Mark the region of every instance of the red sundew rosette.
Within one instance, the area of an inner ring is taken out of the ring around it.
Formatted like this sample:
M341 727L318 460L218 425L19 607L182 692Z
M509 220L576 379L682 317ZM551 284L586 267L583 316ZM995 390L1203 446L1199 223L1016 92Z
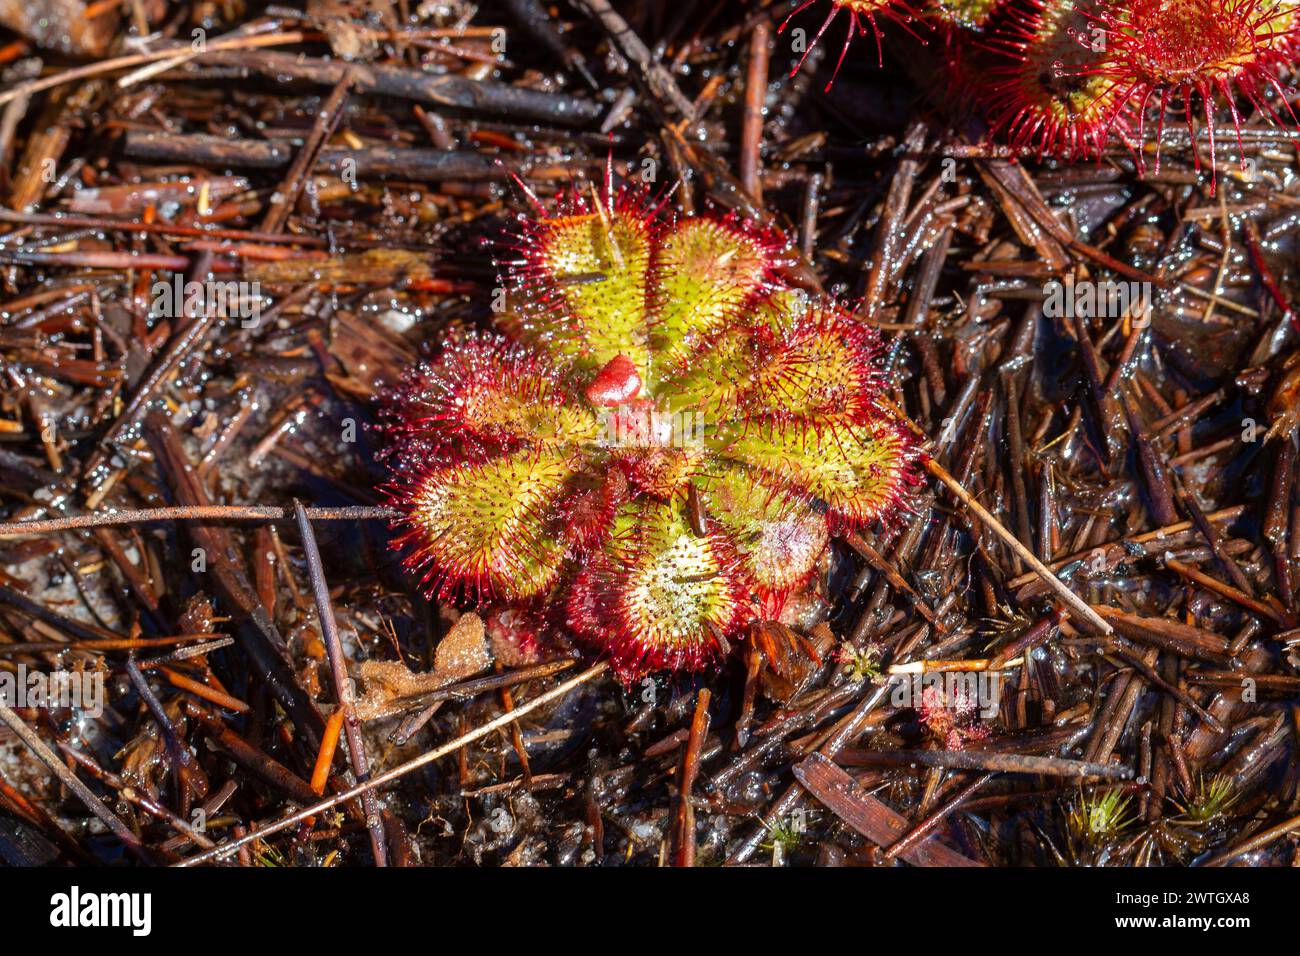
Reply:
M453 342L436 362L415 367L388 397L392 502L404 513L397 545L430 593L530 604L605 654L625 682L656 669L697 670L719 660L748 621L778 613L786 597L807 583L832 533L896 514L916 478L914 442L879 409L878 338L843 309L814 301L780 280L788 245L784 236L724 216L660 217L639 194L569 194L554 214L523 222L504 271L510 309L502 323L512 337L468 336Z

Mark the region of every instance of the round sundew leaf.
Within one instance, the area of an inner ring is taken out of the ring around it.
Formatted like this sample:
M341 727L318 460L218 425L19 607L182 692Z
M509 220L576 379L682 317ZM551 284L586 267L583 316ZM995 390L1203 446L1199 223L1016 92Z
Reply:
M706 335L739 316L745 303L765 285L775 257L772 239L750 233L738 224L710 218L690 217L678 221L658 242L653 262L652 329L651 340L656 353L656 363L672 365L694 352L699 336Z
M1264 98L1267 91L1283 94L1277 74L1293 65L1296 43L1293 8L1260 0L1128 0L1124 4L1100 3L1091 17L1090 33L1106 37L1101 61L1092 72L1122 90L1127 102L1136 106L1139 140L1145 140L1145 125L1149 107L1156 120L1156 140L1160 140L1169 101L1180 101L1190 136L1195 133L1190 102L1199 98L1210 137L1211 195L1217 171L1214 141L1214 107L1218 101L1229 107L1238 141L1241 136L1241 117L1236 104L1239 97L1248 100L1257 110L1276 119L1293 117L1285 105L1280 116ZM1193 151L1194 165L1199 168L1199 152ZM1137 154L1140 169L1144 154Z
M875 411L872 401L882 384L875 359L880 347L873 331L835 309L815 308L774 333L762 346L762 359L741 403L744 413L751 418L803 422L824 427L863 420Z
M645 380L650 363L647 316L647 293L653 229L646 219L621 208L603 210L562 216L535 223L528 238L528 282L535 286L531 309L522 327L539 346L593 375L620 354L629 358Z
M523 445L574 446L594 442L601 427L593 412L574 402L557 373L535 352L494 336L471 336L447 346L436 362L419 366L393 391L390 431L411 436L422 443L426 454L467 446L476 450L498 451Z
M565 549L548 528L549 511L564 490L573 470L569 455L523 450L481 462L433 470L412 482L399 499L407 512L408 529L399 542L411 550L407 566L424 572L424 581L440 581L439 593L448 594L459 589L511 598L527 598L545 591L558 576Z
M696 480L707 513L730 539L747 577L760 599L780 598L805 581L812 572L829 539L826 518L812 510L807 501L760 486L746 470L733 466L724 466L715 474Z
M1252 0L1129 0L1124 11L1106 11L1108 15L1096 17L1095 28L1113 30L1107 60L1144 83L1206 89L1234 79L1266 62L1278 41L1277 26L1291 20L1295 12L1281 5Z
M912 482L913 445L909 438L890 422L879 421L818 429L797 425L759 429L753 425L734 425L723 430L721 457L748 467L755 481L771 490L819 498L835 517L854 525L867 522L901 504L903 492Z
M695 670L719 652L717 635L731 632L744 607L735 576L734 562L720 534L696 535L683 513L682 504L645 500L621 508L606 555L607 581L599 596L613 630L613 656L619 668L636 670L645 666Z
M610 574L604 564L604 554L594 555L580 567L569 582L564 599L564 610L566 625L576 635L594 644L605 644L614 632L606 602L609 589Z
M1098 71L1105 58L1104 36L1097 47L1093 33L1095 14L1100 7L1098 0L1032 0L1025 9L1010 8L986 45L995 55L982 81L974 85L992 128L1012 146L1037 148L1040 152L1069 157L1089 157L1101 151L1112 131L1126 133L1130 116L1125 100L1133 87Z
M700 427L707 428L739 414L741 396L755 381L761 362L759 342L752 329L741 323L726 328L715 335L687 359L679 362L675 371L655 387L656 396L663 407L671 413L698 416Z

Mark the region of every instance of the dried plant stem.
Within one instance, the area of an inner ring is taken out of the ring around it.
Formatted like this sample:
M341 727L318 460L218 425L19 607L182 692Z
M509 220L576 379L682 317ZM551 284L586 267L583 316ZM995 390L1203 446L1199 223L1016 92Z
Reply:
M1081 620L1086 621L1092 630L1103 635L1110 635L1112 627L1061 580L1009 530L974 498L959 481L932 457L926 456L924 466L929 473L943 484L991 530L1041 579L1058 595ZM881 403L899 422L923 439L929 436L891 400L881 397Z
M294 508L274 506L247 506L205 505L165 507L86 514L46 520L12 522L0 525L0 539L25 535L45 534L62 531L173 520L198 522L211 521L290 522L294 520ZM350 506L346 507L309 507L304 509L308 518L314 521L359 520L391 520L400 514L394 509L380 506Z
M937 767L941 768L1040 775L1082 779L1093 777L1111 780L1130 780L1134 775L1132 769L1121 765L1097 763L1058 757L984 751L923 750L898 751L843 750L836 759L841 766L884 767Z
M1296 816L1208 859L1201 866L1224 866L1240 855L1262 848L1276 839L1300 828L1300 816Z
M47 77L22 83L0 94L0 105L23 96L29 96L41 91L93 76L163 60L176 59L179 51L189 47L181 46L103 60L60 72ZM297 30L275 34L235 36L213 40L204 52L205 54L231 50L250 49L276 45L292 45L304 42L306 34Z
M686 749L683 755L680 771L677 824L678 829L676 866L694 867L696 855L695 820L691 797L699 769L702 748L707 735L710 720L708 710L712 696L707 688L702 688L698 695Z
M765 101L768 88L768 75L771 40L771 26L768 20L760 20L752 30L746 79L740 160L740 178L742 185L756 204L762 205L761 164L761 146Z
M358 720L354 711L346 660L319 551L310 519L300 502L294 502L295 515L301 538L335 690L337 705L343 712L343 725L352 769L358 784L369 780L369 764ZM376 867L387 866L387 848L377 799L372 790L363 793L362 802Z
M933 459L928 459L925 464L926 470L942 483L1033 570L1069 607L1079 619L1086 621L1099 634L1110 634L1114 629L1043 564L1039 559L989 512L942 466Z
M1293 623L1283 613L1263 601L1254 598L1237 588L1220 581L1178 560L1167 558L1165 562L1166 567L1193 583L1221 596L1237 603L1252 613L1270 620L1283 627L1290 627Z
M844 540L870 563L872 567L884 574L891 585L907 595L923 618L941 632L948 629L938 618L922 597L888 562L872 545L854 531L845 536Z
M892 861L901 855L916 847L940 825L946 817L959 807L962 803L996 776L993 772L982 775L961 788L931 814L917 824L896 842L889 846L883 853L884 859Z
M694 119L695 108L691 100L683 94L671 72L660 62L622 16L611 7L607 0L575 0L575 5L604 28L617 48L636 66L647 87L656 99L672 106L687 122Z

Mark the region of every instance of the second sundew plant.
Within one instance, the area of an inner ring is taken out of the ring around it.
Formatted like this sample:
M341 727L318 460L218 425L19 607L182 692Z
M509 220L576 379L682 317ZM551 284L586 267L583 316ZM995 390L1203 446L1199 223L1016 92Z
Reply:
M1281 121L1295 122L1277 75L1296 62L1295 0L1130 0L1122 4L1101 4L1092 15L1092 28L1107 39L1106 52L1091 73L1107 80L1126 102L1136 104L1139 123L1154 102L1158 123L1162 124L1171 100L1181 102L1190 135L1194 134L1193 103L1199 101L1209 135L1212 163L1215 126L1213 111L1218 102L1227 107L1240 137L1239 97L1265 117ZM1278 110L1267 102L1266 92L1278 93ZM1193 161L1199 164L1198 153L1193 151ZM1158 125L1156 143L1162 139ZM1145 139L1140 125L1139 140Z
M993 140L1067 161L1094 157L1113 144L1132 150L1141 171L1148 138L1160 143L1167 117L1184 120L1191 136L1200 121L1211 139L1208 159L1215 172L1216 113L1225 112L1239 132L1243 109L1285 126L1298 123L1288 99L1296 91L1284 85L1300 59L1300 4L1295 0L911 0L824 0L828 14L813 43L840 13L847 13L848 32L835 69L837 75L850 42L869 26L877 41L876 61L881 59L879 24L895 22L923 41L943 37L947 70L945 92L956 90L982 114ZM1200 168L1199 152L1191 151L1194 164ZM808 0L795 13L818 1Z
M698 669L718 660L747 623L775 616L790 593L806 584L831 535L895 513L915 478L915 442L881 410L877 336L845 309L797 290L781 279L790 255L785 237L725 216L668 216L633 191L615 194L607 179L603 194L576 190L522 225L501 268L508 307L499 334L468 334L448 343L437 360L415 367L389 395L391 498L405 514L400 540L408 562L434 593L520 603L605 654L625 681L655 669Z

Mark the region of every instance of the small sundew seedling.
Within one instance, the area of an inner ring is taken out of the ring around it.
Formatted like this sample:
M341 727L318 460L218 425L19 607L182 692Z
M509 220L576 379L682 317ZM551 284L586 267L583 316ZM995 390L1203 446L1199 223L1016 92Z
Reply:
M915 479L915 441L880 409L879 339L846 310L784 284L781 267L789 253L786 237L724 216L665 217L634 192L615 194L608 180L602 195L575 191L535 219L524 219L501 278L512 311L499 317L504 335L466 335L449 342L438 360L413 368L387 396L391 501L405 513L397 546L407 551L406 563L433 593L531 603L540 615L606 654L626 683L656 669L699 669L717 659L750 620L776 618L788 595L807 582L830 536L897 513Z
M836 652L836 660L845 667L845 675L851 682L865 681L874 682L881 674L881 665L876 648L869 646L860 650L847 641L841 644Z
M759 846L771 852L774 866L782 866L787 856L800 845L803 840L807 827L806 818L801 814L782 818L773 823L763 822L769 838Z

